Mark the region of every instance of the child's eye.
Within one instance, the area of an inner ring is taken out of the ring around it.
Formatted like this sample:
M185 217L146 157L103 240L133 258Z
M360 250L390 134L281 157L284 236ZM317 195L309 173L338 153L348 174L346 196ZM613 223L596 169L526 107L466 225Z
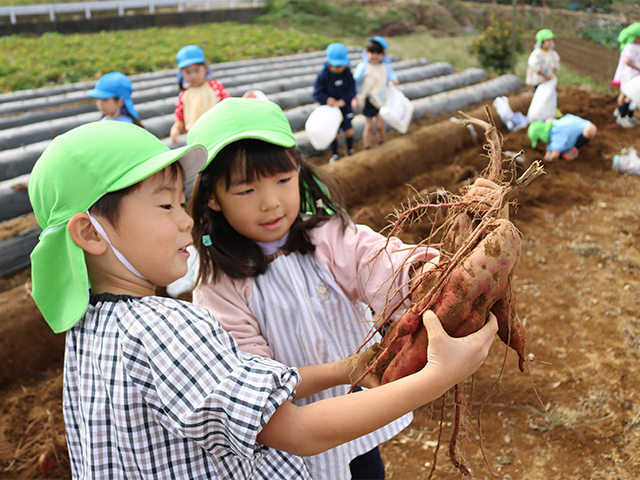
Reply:
M238 195L247 195L252 192L253 192L253 189L248 189L240 192L238 192Z
M172 209L172 205L170 204L163 204L165 205L161 205L160 207L167 210L171 210Z
M281 184L289 182L292 178L293 177L285 177L287 178L283 178L279 180L278 179L278 183L282 183Z

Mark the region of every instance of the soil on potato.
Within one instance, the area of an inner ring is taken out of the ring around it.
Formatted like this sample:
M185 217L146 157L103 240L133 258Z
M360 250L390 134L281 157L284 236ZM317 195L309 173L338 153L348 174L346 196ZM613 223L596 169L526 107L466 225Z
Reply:
M477 478L493 478L484 463L479 444L478 411L485 400L481 424L484 450L492 468L504 479L640 479L640 377L633 371L640 358L640 319L639 308L640 177L611 171L612 157L624 147L640 148L639 129L623 129L613 124L614 95L601 95L578 89L559 88L559 109L590 119L599 128L598 137L583 148L577 160L545 163L545 174L518 195L517 205L511 209L511 218L523 235L523 254L516 275L517 311L525 324L532 363L530 375L518 371L516 355L496 339L488 359L475 375L458 456ZM17 379L0 391L0 478L41 478L34 461L18 472L15 468L36 457L49 432L43 432L44 419L50 411L58 434L63 432L60 408L62 380L59 360L46 373ZM379 231L388 225L391 214L417 192L432 192L440 187L455 192L460 182L488 165L481 142L442 162L434 162L425 172L402 185L349 203L350 214ZM433 465L443 400L415 412L415 420L406 430L381 446L388 479L426 479ZM387 175L394 170L394 164L382 165L380 159L389 149L404 148L423 158L429 150L411 147L420 129L428 128L433 119L414 125L406 136L393 134L385 146L356 154L357 158L375 159L382 167L371 175ZM449 462L448 445L453 419L452 399L447 396L435 479L456 479L462 476ZM524 151L525 164L541 157L544 151L531 149L525 131L504 132L504 151ZM11 305L22 304L34 309L21 284L13 289L0 294L3 321L20 322L22 318L7 316ZM400 235L407 242L416 242L428 235L429 225L418 224ZM10 465L27 427L34 423L25 439L41 434L34 445L20 453L20 462ZM46 342L39 345L30 337L14 340L33 350L51 348ZM54 466L47 478L68 478ZM533 389L533 383L551 418L547 416Z

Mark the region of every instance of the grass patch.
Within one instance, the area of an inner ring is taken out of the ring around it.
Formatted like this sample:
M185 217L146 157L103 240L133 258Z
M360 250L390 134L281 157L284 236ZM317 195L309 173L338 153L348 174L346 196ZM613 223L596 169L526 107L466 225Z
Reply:
M332 40L324 35L304 33L293 29L285 30L266 25L243 25L232 23L214 23L180 28L153 28L91 34L80 34L64 35L57 33L46 34L41 37L23 37L15 35L0 38L0 90L5 92L95 79L108 72L119 71L127 75L176 68L175 53L186 44L196 44L202 47L208 60L213 63L286 55L325 48Z

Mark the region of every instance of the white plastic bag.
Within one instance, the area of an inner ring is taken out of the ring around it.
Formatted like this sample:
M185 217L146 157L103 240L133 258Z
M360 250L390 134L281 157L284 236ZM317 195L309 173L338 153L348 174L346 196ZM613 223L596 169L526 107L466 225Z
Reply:
M531 122L538 120L545 121L550 118L554 118L557 108L557 78L555 77L551 80L545 81L538 86L534 94L528 111L527 116Z
M640 75L639 75L626 82L621 88L621 92L626 96L630 98L631 100L630 108L635 110L640 103Z
M510 131L516 131L527 126L529 123L529 119L520 112L513 112L506 96L500 96L494 99L493 104L506 127Z
M398 89L390 85L385 103L380 109L380 115L387 124L404 135L407 131L412 118L414 108L410 100Z
M628 148L624 148L619 155L615 155L613 160L612 169L617 172L636 175L640 175L640 159L637 152L632 146Z
M334 107L327 105L321 105L314 110L309 116L305 124L305 130L312 146L317 150L321 151L327 149L335 138L337 134L343 119L342 113L338 107Z

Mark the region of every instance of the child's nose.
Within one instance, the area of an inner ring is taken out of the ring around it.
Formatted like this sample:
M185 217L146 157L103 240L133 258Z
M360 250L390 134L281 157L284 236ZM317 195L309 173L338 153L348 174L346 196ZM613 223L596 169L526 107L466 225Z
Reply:
M279 196L273 191L269 190L262 195L261 202L261 207L262 211L268 211L277 208L280 204Z
M194 223L193 219L187 212L183 210L182 213L180 220L179 226L182 232L183 231L191 231L193 227Z

